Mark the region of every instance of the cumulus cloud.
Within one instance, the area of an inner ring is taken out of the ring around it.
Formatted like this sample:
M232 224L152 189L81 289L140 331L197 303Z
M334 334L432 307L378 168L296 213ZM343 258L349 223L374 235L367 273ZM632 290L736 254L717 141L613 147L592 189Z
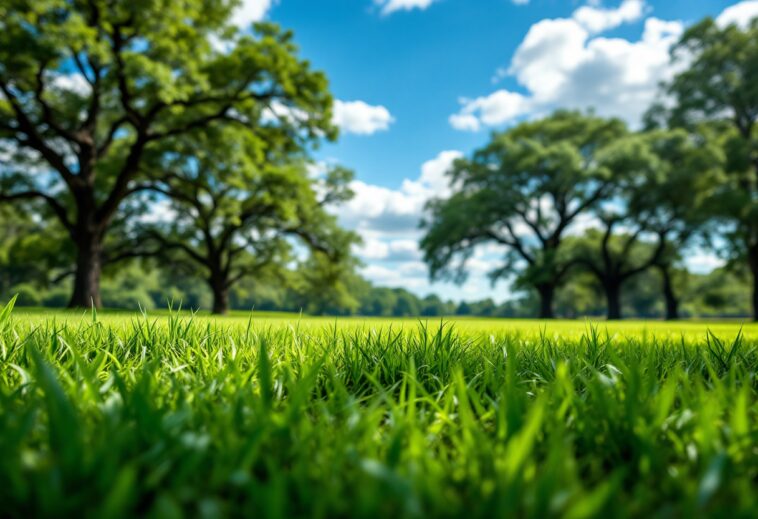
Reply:
M437 0L374 0L374 3L379 6L383 15L388 15L398 11L407 11L415 9L424 10Z
M448 196L452 190L446 175L455 160L464 155L458 150L446 150L421 165L418 176L414 179L406 178L397 190L356 180L350 185L356 196L344 205L334 208L342 225L358 232L364 242L354 251L364 264L360 274L379 286L404 287L422 295L442 291L449 297L457 299L480 299L490 296L503 301L508 295L507 291L494 292L486 275L494 266L498 259L486 250L477 251L471 277L463 288L449 283L431 283L418 244L423 232L418 228L427 202L430 198Z
M370 105L362 101L346 101L336 100L334 106L334 112L333 123L340 128L343 132L361 135L370 135L379 131L386 131L395 120L388 109L380 105Z
M527 113L531 106L531 100L521 94L504 90L498 90L492 94L474 99L461 99L462 108L459 113L450 116L449 121L453 128L465 131L478 131L482 125L492 126L501 124Z
M660 82L670 79L675 71L670 64L669 49L681 36L685 26L679 21L665 21L652 17L645 19L642 36L637 41L600 36L600 32L639 20L647 10L642 0L625 0L615 10L586 5L577 9L571 18L541 20L532 26L512 57L510 67L499 74L514 77L525 93L501 89L486 96L462 100L461 109L450 117L449 123L458 130L478 131L482 126L497 126L560 107L580 109L594 108L599 115L621 117L634 126L638 124L640 116L656 97Z
M356 195L351 200L339 208L339 217L346 226L363 232L373 232L382 234L382 238L393 235L416 235L419 222L422 216L425 204L432 197L447 196L450 188L445 173L456 159L462 157L462 152L447 149L422 165L419 177L415 180L405 179L402 183L400 189L392 189L356 180L351 183L351 188Z
M589 31L593 33L599 33L619 26L625 23L633 22L642 18L645 10L645 4L644 0L625 0L616 8L603 8L593 5L582 6L574 12L573 18Z
M745 29L753 18L758 18L758 0L748 0L736 4L727 8L716 18L716 22L719 26L724 27L733 24Z

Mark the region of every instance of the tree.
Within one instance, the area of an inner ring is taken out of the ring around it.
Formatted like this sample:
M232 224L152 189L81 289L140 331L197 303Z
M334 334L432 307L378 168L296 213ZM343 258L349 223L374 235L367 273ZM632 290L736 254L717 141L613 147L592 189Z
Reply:
M603 290L607 305L607 319L612 320L622 319L622 290L628 281L650 269L661 255L663 248L660 241L656 244L642 240L643 230L639 227L631 233L614 233L626 220L617 214L601 215L602 229L589 229L582 237L573 237L567 241L578 264L594 275Z
M47 204L67 232L77 254L71 306L100 306L99 284L103 262L109 255L108 233L125 200L136 191L144 155L163 142L215 122L233 125L240 131L251 131L246 124L267 114L271 124L290 128L292 137L305 142L336 135L331 123L331 99L324 74L311 71L308 63L297 58L291 34L271 25L258 25L253 33L237 32L228 21L237 1L186 0L181 2L162 0L20 0L0 5L0 144L38 167L16 169L0 194L0 201L40 200Z
M360 310L361 315L378 316L387 317L392 316L393 311L397 303L397 296L392 289L384 287L372 287L366 298L362 303Z
M440 297L435 294L430 294L422 299L420 303L421 306L420 315L426 317L433 317L451 315L454 311L454 307L453 303L443 301Z
M722 27L708 17L687 30L673 50L674 58L685 62L688 66L667 85L666 91L674 99L674 106L668 115L670 125L692 128L705 120L727 123L735 132L723 138L728 153L727 174L722 187L720 210L721 217L731 223L732 231L728 235L733 259L739 258L747 264L752 276L752 300L754 317L758 320L758 142L755 128L758 115L758 19L754 19L743 28L733 25Z
M428 206L430 217L424 225L426 233L420 244L432 278L450 277L457 281L465 279L465 263L479 244L494 243L506 248L504 265L489 274L493 281L518 271L520 281L536 290L540 297L540 317L553 318L553 300L556 292L573 263L562 252L562 240L576 219L606 196L611 188L610 172L595 160L602 149L628 132L623 123L615 119L608 120L575 112L560 111L542 120L523 123L504 132L494 134L489 144L475 152L471 158L458 160L449 175L454 192L449 198L433 200Z
M718 145L701 132L688 132L681 129L670 130L652 130L634 137L644 149L633 148L628 151L638 160L626 161L637 170L626 172L631 182L623 186L627 210L634 219L638 228L654 233L663 248L653 265L660 273L667 320L679 319L680 297L677 293L674 279L677 265L683 255L713 224L713 212L712 201L722 176L723 164L723 154Z
M345 255L335 261L335 258L322 253L317 253L312 255L300 265L297 271L301 282L296 288L297 309L312 314L347 315L354 314L360 307L359 297L364 290L367 282L359 277L356 272L357 261L351 255ZM343 233L344 237L350 236Z
M294 252L319 254L338 264L348 258L356 236L339 228L334 217L327 212L326 206L347 200L353 195L348 186L353 173L337 166L326 172L322 178L312 178L303 157L291 151L291 143L276 130L255 134L241 133L232 128L222 126L209 128L168 145L174 152L166 153L159 150L145 164L145 189L164 195L170 202L168 218L164 221L140 226L142 247L125 253L130 255L174 253L171 257L177 266L186 261L186 271L199 269L214 295L213 313L225 313L229 307L229 289L240 280L267 271L271 275L292 261ZM151 250L151 241L157 242L157 247Z
M678 318L678 300L672 279L675 263L694 237L709 221L708 203L720 173L721 153L706 140L684 131L655 130L626 136L605 148L598 156L598 161L612 173L609 196L593 207L596 232L589 233L579 246L574 247L573 258L593 273L603 288L608 306L608 319L620 319L622 314L621 293L623 284L654 266L661 271L668 318Z

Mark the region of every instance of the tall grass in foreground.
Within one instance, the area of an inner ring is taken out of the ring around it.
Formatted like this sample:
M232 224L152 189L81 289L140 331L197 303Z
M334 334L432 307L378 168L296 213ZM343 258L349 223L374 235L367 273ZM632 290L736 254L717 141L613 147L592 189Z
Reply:
M11 317L9 308L0 314L0 504L3 516L182 517L258 516L263 517L475 517L706 516L754 517L758 516L758 414L756 371L758 352L755 342L738 336L731 343L706 335L699 340L646 337L617 339L591 328L578 340L538 334L459 334L450 326L394 331L390 328L300 330L283 326L220 326L172 316L163 324L140 316L120 328L98 322L29 324Z

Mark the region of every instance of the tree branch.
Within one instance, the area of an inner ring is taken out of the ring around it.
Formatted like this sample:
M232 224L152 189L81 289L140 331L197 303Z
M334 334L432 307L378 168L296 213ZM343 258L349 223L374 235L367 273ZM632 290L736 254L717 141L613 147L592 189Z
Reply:
M42 192L33 190L9 194L4 194L0 193L0 202L28 199L39 199L44 200L47 204L54 212L61 223L69 232L73 232L73 226L70 221L67 213L64 207L54 198Z

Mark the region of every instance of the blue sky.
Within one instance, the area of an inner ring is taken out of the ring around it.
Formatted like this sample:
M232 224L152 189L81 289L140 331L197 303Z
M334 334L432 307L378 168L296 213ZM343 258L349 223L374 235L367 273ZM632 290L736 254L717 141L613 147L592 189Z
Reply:
M445 194L444 171L453 159L485 143L490 132L562 107L593 108L600 114L625 118L633 127L655 94L657 84L671 75L667 49L686 26L706 16L737 23L758 15L758 0L740 2L717 0L245 0L237 15L240 25L255 19L268 19L293 30L302 55L327 74L337 103L336 112L342 135L338 143L326 145L316 153L318 160L343 164L356 172L356 199L338 212L344 224L359 231L365 243L357 252L365 263L363 274L377 284L407 287L420 294L434 293L458 300L492 297L499 301L510 297L507 281L491 288L484 273L496 266L500 252L495 247L481 249L472 259L470 279L461 287L446 283L430 284L416 245L419 235L417 226L426 198ZM709 256L699 254L689 260L693 268L705 271L718 263Z

